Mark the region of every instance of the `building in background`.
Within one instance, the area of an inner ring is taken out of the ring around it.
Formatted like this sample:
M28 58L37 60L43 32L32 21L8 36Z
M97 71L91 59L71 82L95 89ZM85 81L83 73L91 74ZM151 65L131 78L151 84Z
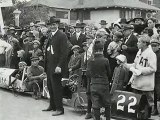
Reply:
M160 0L153 0L153 5L160 8Z
M108 24L109 25L115 21L119 18L124 18L128 19L133 18L138 14L142 16L144 18L146 18L147 14L150 13L155 12L160 10L159 8L150 5L154 1L150 0L104 0L52 0L54 1L48 0L31 0L30 5L31 6L36 6L40 7L47 6L48 8L48 16L53 16L53 15L61 19L62 22L70 23L74 23L78 20L82 21L80 22L88 23L88 24L92 23L96 25L99 25L100 20L106 20Z
M152 5L153 4L153 0L138 0L145 3L149 5Z

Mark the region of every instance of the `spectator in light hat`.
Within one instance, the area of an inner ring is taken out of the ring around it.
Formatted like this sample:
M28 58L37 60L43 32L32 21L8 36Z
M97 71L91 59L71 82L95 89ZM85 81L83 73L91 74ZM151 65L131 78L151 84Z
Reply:
M37 55L42 53L42 51L43 50L39 49L40 43L38 40L34 40L33 43L33 50L29 52L32 53L32 57L37 56L39 56Z
M124 66L125 62L126 64L127 62L126 56L125 56L121 54L116 57L117 61L117 66L115 67L112 79L113 84L112 82L111 92L110 90L111 95L113 95L114 91L117 90L125 90L126 87L129 79L129 72Z
M158 110L157 101L160 100L160 80L159 82L160 76L160 63L159 65L158 61L160 61L160 48L159 50L160 45L160 41L156 39L153 39L150 41L152 50L153 50L157 57L157 66L157 70L155 74L155 82L154 97L154 108L152 112L152 115L158 115Z
M78 45L74 45L72 48L73 54L70 59L69 63L68 64L69 71L70 73L69 74L70 76L74 74L77 74L80 67L80 61L81 55L79 53L80 47Z

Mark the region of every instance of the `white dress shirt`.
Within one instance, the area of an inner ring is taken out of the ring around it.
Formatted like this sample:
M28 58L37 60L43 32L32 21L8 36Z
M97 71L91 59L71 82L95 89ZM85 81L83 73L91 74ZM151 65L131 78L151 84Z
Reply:
M0 54L3 54L12 48L12 46L8 43L5 41L1 39L0 40Z

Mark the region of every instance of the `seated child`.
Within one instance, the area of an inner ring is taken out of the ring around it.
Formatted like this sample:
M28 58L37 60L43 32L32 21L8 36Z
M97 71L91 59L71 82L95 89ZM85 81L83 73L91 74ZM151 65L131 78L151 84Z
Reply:
M116 57L117 61L117 64L119 64L115 67L112 79L113 82L110 93L111 93L111 95L113 94L115 90L124 90L126 85L127 85L129 78L129 71L126 69L127 68L122 65L127 62L126 58L127 57L121 54Z
M78 45L74 45L72 48L72 50L74 54L72 55L68 64L69 72L69 76L73 75L74 74L78 74L78 70L79 70L81 63L80 65L81 61L81 54L80 56L79 51L80 47Z
M31 60L31 65L27 70L27 78L28 78L26 82L26 85L27 89L33 91L33 98L38 99L40 97L40 93L43 87L43 81L46 77L46 74L44 72L44 68L38 65L39 61L39 58L37 57L32 57Z
M19 66L18 64L19 68L16 75L15 76L16 79L22 80L23 73L24 69L27 65L24 61L20 61L22 62L19 62Z

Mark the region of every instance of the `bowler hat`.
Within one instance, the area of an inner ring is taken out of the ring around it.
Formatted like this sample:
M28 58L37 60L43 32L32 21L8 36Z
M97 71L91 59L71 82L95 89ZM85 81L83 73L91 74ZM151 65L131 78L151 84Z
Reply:
M138 15L133 19L134 23L136 19L141 19L139 20L146 21L139 15Z
M31 61L38 60L39 60L39 57L37 56L33 56L32 58L31 56Z
M101 20L99 24L103 25L107 25L108 24L105 20Z
M76 28L84 28L84 26L80 23L75 23L77 24L73 27Z
M59 19L54 16L50 17L50 18L47 24L48 25L50 25L54 23L60 23L60 19Z
M123 32L125 30L134 29L134 26L132 25L126 24L128 25L124 25L123 28Z
M121 18L119 22L121 24L126 24L127 21L126 18Z

